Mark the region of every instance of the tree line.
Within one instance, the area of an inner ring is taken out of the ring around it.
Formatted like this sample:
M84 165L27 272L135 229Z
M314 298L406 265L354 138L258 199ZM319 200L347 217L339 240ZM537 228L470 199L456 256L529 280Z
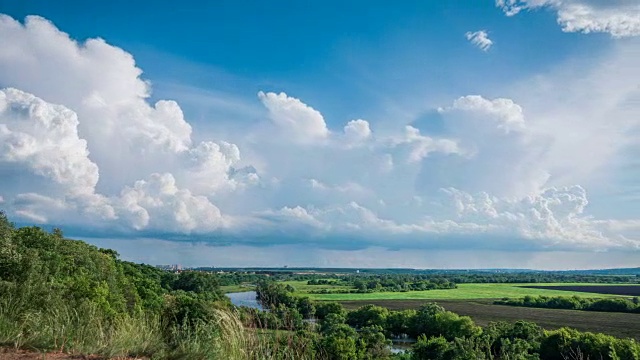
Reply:
M331 293L361 293L384 292L397 292L420 291L440 289L455 289L457 285L445 278L436 277L438 278L425 279L425 275L399 275L390 275L346 276L337 280L327 279L312 279L307 281L307 285L334 285L345 288L339 288L311 290L310 293L322 294Z
M527 296L517 299L507 299L496 300L494 304L504 305L543 308L561 309L608 312L640 313L640 300L637 296L630 299L626 298L583 298L575 296L558 296L554 297L544 296Z
M354 269L322 269L322 273L310 272L295 272L289 269L259 270L248 271L244 270L221 269L203 267L194 270L216 273L221 285L255 284L263 280L286 281L307 281L308 285L329 285L342 286L352 288L347 290L333 289L329 291L384 291L389 292L455 288L455 284L472 283L608 283L633 284L640 283L640 275L594 275L575 272L550 272L532 271L512 272L471 270L467 271L455 270L447 271L437 270L423 271L408 269L400 269L392 271L388 269L364 269L359 273L354 273Z

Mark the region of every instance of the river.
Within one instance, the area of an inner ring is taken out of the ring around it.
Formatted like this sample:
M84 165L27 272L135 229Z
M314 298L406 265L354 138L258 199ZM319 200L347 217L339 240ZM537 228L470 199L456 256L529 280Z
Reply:
M226 296L229 297L232 303L237 306L242 306L259 309L259 310L263 310L263 308L257 300L255 291L247 291L245 292L227 293Z

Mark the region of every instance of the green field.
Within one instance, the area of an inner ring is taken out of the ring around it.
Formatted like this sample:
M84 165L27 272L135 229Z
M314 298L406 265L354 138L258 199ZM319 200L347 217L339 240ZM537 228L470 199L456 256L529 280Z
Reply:
M547 283L543 284L528 283L524 284L487 283L479 284L459 284L457 289L400 292L384 292L341 294L313 294L308 292L312 290L329 289L345 289L341 287L329 285L307 285L305 281L289 281L284 283L294 286L297 294L307 296L316 300L338 301L357 300L403 300L407 299L432 300L453 299L451 300L483 299L516 298L528 295L535 296L541 295L546 296L573 296L593 298L615 297L619 295L566 291L525 288L521 286L566 285L605 285L600 284Z
M240 292L251 291L255 290L255 285L251 284L242 284L238 285L232 285L220 286L220 287L224 294L228 293L235 293Z

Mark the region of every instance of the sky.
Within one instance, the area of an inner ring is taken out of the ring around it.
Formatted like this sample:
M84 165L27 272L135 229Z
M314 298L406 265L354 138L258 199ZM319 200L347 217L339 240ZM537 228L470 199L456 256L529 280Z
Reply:
M0 0L0 208L19 226L61 227L67 236L117 250L125 260L155 264L180 264L184 266L251 266L576 269L640 266L640 4L635 0L538 0L382 1L321 2L145 1Z

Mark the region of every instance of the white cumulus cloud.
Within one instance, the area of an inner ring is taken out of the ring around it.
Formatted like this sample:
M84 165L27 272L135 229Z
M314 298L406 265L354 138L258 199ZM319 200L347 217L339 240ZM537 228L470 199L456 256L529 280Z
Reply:
M456 141L449 139L437 139L421 134L419 129L409 125L406 125L404 136L393 139L392 142L395 147L408 147L409 153L408 151L407 161L411 163L415 163L425 158L430 154L436 152L447 154L464 154L464 152L458 145Z
M194 232L215 229L222 225L222 212L211 202L213 197L257 182L255 171L238 171L235 167L241 161L238 146L227 142L206 140L194 145L191 125L186 121L179 105L173 100L160 100L151 105L148 101L151 85L141 78L141 71L130 54L99 39L76 42L45 19L35 16L28 16L23 24L5 15L0 15L0 86L7 86L0 93L0 167L4 167L4 174L23 179L1 189L6 203L15 214L36 221L59 221L65 218L96 225L102 222L118 226L174 232ZM24 177L25 171L40 177Z
M440 113L446 113L458 111L465 112L473 112L480 114L487 115L489 120L497 123L497 127L507 133L511 131L523 130L525 126L524 116L522 107L510 99L500 98L489 100L477 95L469 95L456 99L451 107L442 108L438 109Z
M451 196L457 213L457 222L471 223L506 234L512 234L528 239L541 241L544 246L588 247L605 249L613 247L626 247L631 246L637 248L640 244L640 239L630 241L609 230L608 221L594 221L591 217L584 215L585 209L589 202L585 189L577 185L560 188L548 188L537 194L518 199L498 198L485 193L479 193L474 195L454 189L443 189L445 193Z
M453 187L472 192L486 191L495 195L520 197L535 193L544 187L550 175L545 163L545 154L549 147L548 135L536 133L528 129L522 107L509 98L488 99L477 95L470 95L456 99L451 106L439 108L438 112L442 117L444 137L455 139L461 155L454 158L432 157L428 158L423 162L424 174L420 175L419 184L423 191L432 193L441 188Z
M580 185L560 188L547 188L538 194L518 199L496 197L484 192L472 194L452 188L442 189L443 198L439 200L440 207L431 209L422 220L411 222L400 222L381 216L373 210L355 202L324 207L286 207L273 213L281 217L278 225L293 229L297 226L311 226L318 229L328 229L342 237L364 240L369 243L383 245L389 243L389 238L398 237L394 242L405 247L429 248L435 246L441 248L456 248L465 244L472 244L476 247L500 250L504 247L548 249L589 249L594 250L640 248L640 238L621 236L620 229L630 234L637 233L640 226L637 222L598 221L584 214L588 202L585 190ZM458 236L458 242L442 240L452 236Z
M502 9L507 16L513 16L524 10L534 9L548 6L557 12L557 20L564 32L599 33L607 33L616 38L636 36L640 36L640 4L633 0L597 0L593 1L581 0L496 0L496 5Z
M367 139L371 136L372 132L370 128L369 123L365 120L359 119L350 121L345 125L344 129L344 133L348 141L355 143L357 143Z
M467 39L474 45L480 49L484 51L488 51L491 47L493 45L493 41L488 37L488 34L485 29L473 32L467 32L465 35Z
M93 193L99 177L98 166L88 158L87 142L79 137L77 130L79 122L75 113L63 106L50 104L30 94L14 89L10 89L0 90L0 161L22 164L34 173L51 179L62 186L66 194L82 194Z
M306 143L322 140L329 136L329 131L321 113L297 99L289 96L283 92L278 94L271 92L265 93L261 91L257 95L267 109L271 120L286 136L290 137L293 142Z
M116 202L122 216L128 220L133 228L138 230L145 229L172 231L182 233L188 233L193 231L202 232L214 230L222 226L224 221L219 209L204 196L196 196L187 189L180 189L176 184L175 178L170 173L160 174L154 173L146 180L139 180L131 187L125 187Z

